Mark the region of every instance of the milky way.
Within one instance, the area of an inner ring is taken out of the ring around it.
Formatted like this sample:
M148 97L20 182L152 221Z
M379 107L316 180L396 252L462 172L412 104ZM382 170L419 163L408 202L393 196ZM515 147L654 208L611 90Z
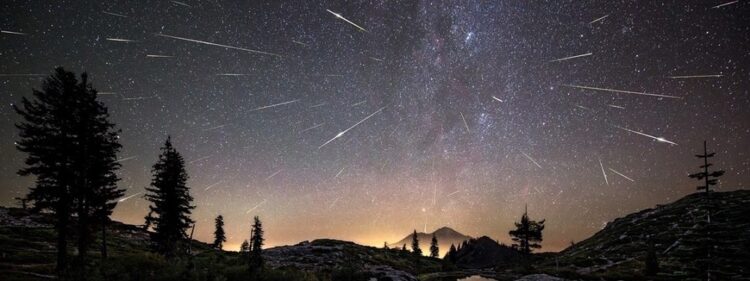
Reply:
M150 169L167 134L186 159L195 204L196 238L210 241L214 216L224 215L231 249L248 236L251 217L258 214L265 223L269 245L289 244L325 236L373 245L396 241L415 229L428 231L446 225L472 236L485 235L508 242L508 231L527 205L532 218L547 218L544 250L557 250L591 235L608 221L631 212L670 201L694 191L697 184L686 176L700 165L694 158L705 139L717 153L716 166L727 171L717 190L745 189L750 179L750 35L750 5L742 1L726 5L721 1L475 1L449 3L378 1L350 3L307 1L106 1L3 1L0 5L0 136L0 204L11 205L34 180L15 175L26 157L13 146L18 133L13 124L21 120L9 107L31 92L58 65L77 72L86 71L121 131L121 186L128 190L114 212L114 219L141 225L148 206L141 196L150 179Z

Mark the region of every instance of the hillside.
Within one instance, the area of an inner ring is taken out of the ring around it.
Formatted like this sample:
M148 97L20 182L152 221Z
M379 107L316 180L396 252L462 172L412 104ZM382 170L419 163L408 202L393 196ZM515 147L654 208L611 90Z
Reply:
M322 239L297 244L266 249L264 255L273 277L268 280L329 280L337 276L341 280L356 278L389 278L393 280L416 280L414 260L410 253L397 250L386 250L343 241ZM108 229L108 249L110 257L103 266L96 266L100 270L92 280L183 280L187 278L197 280L214 280L212 276L222 276L223 280L246 280L245 259L236 252L221 251L210 248L208 244L193 240L191 244L193 254L189 259L170 263L159 256L151 253L149 246L149 233L139 227L114 221ZM54 278L55 244L55 234L52 224L52 216L48 214L33 214L22 209L0 207L0 275L2 280L48 280ZM440 260L424 257L420 260L422 272L433 272L441 269ZM100 265L99 238L90 247L89 254L94 265ZM69 243L69 252L73 254L73 243ZM202 270L185 270L192 267Z
M452 244L456 246L460 245L464 241L471 239L472 237L463 234L449 227L442 227L430 233L417 232L417 237L420 242L420 248L424 254L428 254L431 241L433 234L437 237L441 257L445 255ZM407 249L411 250L411 246L413 234L412 233L395 243L389 243L388 246L392 248L401 248L406 244Z
M750 192L746 190L738 191L712 193L713 205L710 227L707 227L706 204L703 194L691 194L672 203L641 211L612 221L591 237L572 246L561 252L557 261L561 264L573 265L577 273L591 276L619 274L626 276L640 275L642 271L650 237L657 256L662 277L686 280L702 276L701 269L704 264L712 264L712 275L716 278L726 280L750 280L750 270L747 266L750 262ZM708 230L715 246L711 259L707 259L706 251L703 243L708 235Z

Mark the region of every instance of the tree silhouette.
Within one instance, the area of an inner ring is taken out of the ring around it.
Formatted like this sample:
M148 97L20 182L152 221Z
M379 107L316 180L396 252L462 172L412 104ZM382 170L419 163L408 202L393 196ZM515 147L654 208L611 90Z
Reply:
M416 230L414 230L412 237L412 246L411 244L412 252L413 252L415 256L422 256L422 251L419 245L419 241L418 236Z
M430 247L430 257L437 258L439 257L439 250L438 241L435 235L436 234L433 234Z
M704 150L703 154L695 155L698 158L702 158L705 163L699 167L704 170L698 173L690 174L689 177L694 178L698 180L704 180L704 185L697 187L697 190L705 190L706 198L710 198L710 194L712 190L711 186L717 185L718 179L716 179L724 174L724 170L718 170L709 172L709 167L713 166L713 164L708 162L708 159L714 157L716 153L708 153L706 141L704 141Z
M457 250L454 244L451 244L450 248L449 249L444 258L445 259L446 259L452 263L455 263L456 258Z
M249 263L251 271L257 270L262 268L264 261L262 255L262 247L265 239L263 237L264 233L261 222L258 216L254 216L254 223L252 227L251 233L250 252Z
M183 158L172 145L171 138L167 137L158 160L154 165L152 171L153 176L151 186L146 188L147 193L144 197L152 203L149 207L151 213L146 218L147 222L152 220L154 231L152 237L156 245L157 251L168 257L174 256L180 241L187 239L186 231L194 222L189 216L195 207L191 205L193 199L186 184L188 176L185 170Z
M712 257L712 249L716 243L711 233L712 225L711 212L713 208L713 203L711 199L712 186L718 185L718 178L726 172L722 170L709 171L709 167L713 166L713 164L708 162L708 159L714 157L716 153L707 153L707 144L705 140L703 143L704 152L694 156L703 159L703 164L699 167L704 170L701 172L690 174L688 177L703 181L703 185L698 186L696 190L704 190L706 209L706 220L704 228L705 237L701 238L700 240L704 245L706 252L706 260L700 259L697 261L703 265L703 269L708 280L711 280L712 267L718 267Z
M385 250L389 250L389 248L387 242L388 241L384 242L383 249Z
M220 215L216 217L215 222L215 227L214 236L215 238L213 243L213 247L217 249L221 250L224 242L226 242L225 232L223 227L224 223L223 217L224 216Z
M20 106L13 105L14 110L22 117L22 121L15 126L19 129L20 140L15 143L19 151L27 153L26 166L18 171L19 175L26 176L31 175L35 176L35 184L26 196L26 200L33 205L33 211L52 211L56 217L55 227L57 234L57 270L61 271L67 266L67 250L68 228L72 217L76 217L78 259L81 266L85 263L88 247L92 239L93 227L97 224L104 226L123 191L115 185L119 179L115 172L120 167L116 155L121 147L118 141L118 131L110 121L107 108L97 100L97 92L89 82L87 74L83 73L78 81L75 74L58 67L54 73L44 81L41 90L34 90L32 99L23 98Z
M250 250L250 248L248 240L244 240L240 247L240 253L243 255L247 255L247 254Z
M509 234L514 242L513 247L516 248L524 254L530 254L533 249L542 248L540 243L542 240L542 232L544 228L545 219L538 222L529 219L527 211L526 209L519 222L515 222L516 229L509 232Z
M405 244L403 245L402 246L401 250L404 251L408 251L406 245Z

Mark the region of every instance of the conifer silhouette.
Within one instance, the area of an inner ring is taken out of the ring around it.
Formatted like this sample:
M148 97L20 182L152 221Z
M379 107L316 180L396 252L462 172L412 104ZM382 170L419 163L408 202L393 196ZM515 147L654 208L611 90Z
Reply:
M223 217L224 216L220 215L216 217L215 222L215 226L213 247L217 249L221 250L223 246L223 243L226 242L226 238L224 228L223 229L224 223Z
M57 271L63 271L67 264L67 245L68 233L71 217L75 217L79 266L85 264L88 248L93 238L93 227L97 224L101 226L103 232L109 216L117 203L116 199L123 195L123 190L115 186L119 179L115 172L120 167L116 155L121 147L118 141L118 131L110 121L107 108L97 100L97 92L89 82L87 73L82 73L79 81L75 74L58 67L54 73L44 81L41 90L33 90L32 99L23 98L20 106L13 105L14 110L22 117L22 121L15 126L19 129L20 140L16 142L17 149L28 154L25 162L26 166L17 172L22 176L33 175L37 180L24 199L33 205L32 211L52 211L56 217L55 227L57 234ZM102 254L106 257L106 248L102 247Z
M707 142L703 141L703 154L694 155L703 160L703 164L699 168L703 170L701 172L690 174L689 177L703 182L703 185L698 186L697 190L704 191L706 219L703 229L704 237L698 242L702 243L705 250L706 257L698 259L698 261L702 266L702 274L705 274L707 280L711 280L712 269L719 266L714 264L715 261L712 257L712 249L716 243L711 233L712 227L713 229L711 214L712 216L713 203L711 199L712 187L718 184L718 178L726 172L722 170L709 171L709 167L713 166L713 164L708 162L709 158L716 156L714 152L708 154L707 147Z
M509 234L514 242L513 247L518 249L522 253L528 255L535 249L541 248L542 234L544 227L545 219L538 222L530 219L529 220L527 208L521 218L521 221L515 223L516 229L509 232Z
M439 257L439 250L438 241L435 235L433 234L430 247L430 257L437 258Z
M152 220L154 232L152 236L158 252L170 258L176 254L179 243L187 239L186 231L194 222L190 217L191 212L195 207L191 204L193 199L186 184L188 176L185 170L183 158L172 145L170 136L168 136L158 160L152 170L153 175L151 186L146 188L147 193L145 199L151 202L149 216L146 217L147 222Z
M264 233L261 222L258 216L254 216L254 223L251 231L250 252L249 263L251 271L257 270L262 268L264 261L262 255L262 247L264 243Z

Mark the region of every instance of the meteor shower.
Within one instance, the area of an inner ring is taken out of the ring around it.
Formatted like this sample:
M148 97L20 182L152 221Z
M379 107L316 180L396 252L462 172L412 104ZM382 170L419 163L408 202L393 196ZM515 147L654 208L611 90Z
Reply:
M750 280L750 14L750 2L743 0L566 1L284 0L0 0L0 280L185 281L413 281Z

